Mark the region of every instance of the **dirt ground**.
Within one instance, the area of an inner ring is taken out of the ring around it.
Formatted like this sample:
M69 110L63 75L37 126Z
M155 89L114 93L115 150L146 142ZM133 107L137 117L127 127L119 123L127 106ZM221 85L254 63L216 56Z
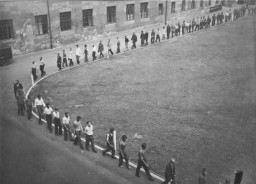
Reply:
M34 96L38 93L42 94L46 102L50 102L55 107L59 107L62 114L66 111L70 112L72 119L79 115L83 117L84 124L87 120L94 121L96 142L101 145L105 145L105 135L110 127L114 127L117 131L118 140L122 134L128 135L128 148L131 159L136 162L137 156L137 151L141 143L146 142L148 146L148 160L152 165L152 170L163 175L166 162L172 157L176 157L177 179L180 183L188 184L197 183L199 173L202 167L206 167L208 171L209 183L219 183L227 179L234 180L234 170L244 170L243 183L252 184L256 182L256 113L255 43L255 17L247 17L237 21L207 30L180 37L167 42L137 50L112 58L93 63L53 75L42 82L31 92Z

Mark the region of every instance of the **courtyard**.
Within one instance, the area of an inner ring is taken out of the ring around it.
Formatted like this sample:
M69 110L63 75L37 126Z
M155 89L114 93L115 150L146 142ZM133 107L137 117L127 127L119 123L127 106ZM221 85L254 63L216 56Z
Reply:
M256 85L255 66L255 17L247 17L240 20L202 31L176 38L168 41L129 52L107 59L89 63L85 65L52 75L38 84L31 93L34 98L40 92L46 102L50 102L53 107L59 107L62 116L66 111L70 113L73 122L78 115L83 117L84 126L87 120L93 121L94 125L95 142L100 145L105 146L106 134L110 127L114 127L117 131L117 141L125 133L128 137L127 149L131 160L136 162L139 146L145 141L148 145L148 152L147 157L153 171L163 175L166 163L172 157L176 157L177 182L187 184L197 183L200 170L206 166L210 183L218 183L226 179L233 179L235 169L244 171L243 183L253 184L256 179L256 160L255 156L256 148L255 142L256 120L255 110L256 105L255 96Z

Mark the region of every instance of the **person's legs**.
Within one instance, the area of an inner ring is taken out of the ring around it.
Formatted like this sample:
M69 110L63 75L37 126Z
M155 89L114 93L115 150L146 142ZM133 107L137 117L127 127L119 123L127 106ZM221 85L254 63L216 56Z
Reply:
M123 163L123 157L121 153L119 153L119 167L121 167Z
M136 172L136 176L139 177L139 173L140 169L142 166L142 161L139 160L137 165Z
M59 130L58 134L61 135L62 135L62 127L60 119L57 119L58 125L58 132Z
M62 128L64 128L64 140L67 141L68 139L67 135L68 137L67 132L68 131L66 125Z
M90 138L91 147L94 153L95 152L96 153L98 151L95 150L94 139L92 135Z
M127 168L131 167L129 165L129 161L128 156L125 152L124 154L124 157L126 165Z
M150 180L154 180L153 179L149 171L148 166L144 165L146 164L142 162L142 166L144 169Z

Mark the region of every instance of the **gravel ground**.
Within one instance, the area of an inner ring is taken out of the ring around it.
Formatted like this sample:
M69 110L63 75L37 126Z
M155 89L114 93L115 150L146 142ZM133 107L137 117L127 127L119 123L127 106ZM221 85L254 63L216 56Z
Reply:
M253 184L256 180L255 172L256 168L255 155L256 151L255 138L256 123L255 108L255 48L254 35L255 17L247 17L228 24L174 39L170 41L130 52L110 59L92 63L60 73L48 78L35 88L33 94L41 93L47 101L51 102L54 107L59 107L62 113L69 111L73 120L78 115L82 115L84 122L91 119L95 124L96 143L105 145L105 134L111 126L117 128L118 140L122 134L127 134L129 138L128 149L132 160L136 160L138 148L142 142L147 142L149 147L148 160L152 165L152 169L163 175L165 163L172 157L176 157L177 163L177 177L179 182L188 183L197 183L198 175L202 167L208 168L209 178L210 183L218 183L227 178L232 180L235 169L244 171L244 183Z

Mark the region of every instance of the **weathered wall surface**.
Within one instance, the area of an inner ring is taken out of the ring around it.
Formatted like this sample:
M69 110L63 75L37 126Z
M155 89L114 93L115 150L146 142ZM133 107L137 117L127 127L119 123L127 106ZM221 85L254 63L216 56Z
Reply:
M165 0L147 0L111 1L91 1L51 0L49 4L53 47L56 47L80 41L84 41L91 40L116 33L116 32L134 28L140 26L156 23L164 23L165 19ZM45 0L20 1L14 2L0 2L0 20L13 19L13 24L14 38L12 39L1 41L0 44L9 44L12 48L13 54L16 55L40 50L45 49L50 47L50 39L49 34L41 35L37 35L37 29L35 23L35 15L48 15L47 4ZM182 0L178 0L174 1L168 0L168 22L179 21L185 14L189 14L193 15L193 12L200 11L208 11L207 0L204 5L204 8L200 8L200 1L196 0L196 8L192 10L189 9L191 0L186 0L185 11L181 11ZM72 25L72 29L67 31L60 31L60 21L59 12L71 11ZM94 27L83 27L82 12L85 9L93 9L93 17ZM107 6L116 6L116 23L107 24ZM135 15L134 20L126 21L126 4L135 4ZM149 15L148 18L140 19L140 2L148 2ZM163 8L164 10L163 15L158 15L158 7L159 3L163 3ZM175 1L175 13L171 13L171 3ZM216 0L212 0L212 5L215 5Z

